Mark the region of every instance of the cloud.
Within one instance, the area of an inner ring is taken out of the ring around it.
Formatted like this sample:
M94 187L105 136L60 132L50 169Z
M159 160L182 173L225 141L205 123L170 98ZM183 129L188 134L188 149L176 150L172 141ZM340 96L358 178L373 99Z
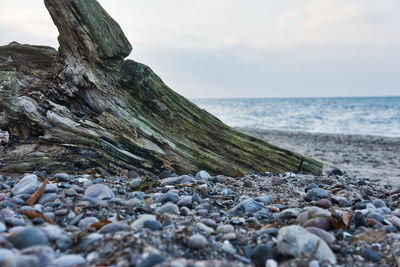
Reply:
M384 18L391 11L375 8L370 1L326 0L322 1L318 0L308 0L302 7L285 11L277 22L277 30L288 39L291 39L294 44L325 43L344 43L375 44L385 42L395 39L398 41L398 35L395 28L387 28L388 24L393 24L393 21L389 21Z

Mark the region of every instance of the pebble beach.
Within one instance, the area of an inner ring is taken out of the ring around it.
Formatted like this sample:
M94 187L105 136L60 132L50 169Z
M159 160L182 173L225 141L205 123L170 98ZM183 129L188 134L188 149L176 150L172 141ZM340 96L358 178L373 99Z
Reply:
M118 175L112 176L95 169L84 173L68 173L47 174L44 169L22 175L0 174L0 265L5 266L246 266L378 266L400 266L400 187L379 179L364 177L337 167L330 167L330 162L325 173L319 177L292 173L268 173L244 174L237 177L215 176L203 171L194 174L180 175L166 171L155 177L144 176L134 170L124 170ZM279 138L293 141L290 135L278 134ZM259 136L266 137L257 132L252 132Z

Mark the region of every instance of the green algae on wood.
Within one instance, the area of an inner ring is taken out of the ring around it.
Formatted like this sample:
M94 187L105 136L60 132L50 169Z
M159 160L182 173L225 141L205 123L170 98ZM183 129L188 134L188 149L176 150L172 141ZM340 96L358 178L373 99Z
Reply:
M322 170L322 163L270 144L262 140L240 133L224 124L214 116L198 107L169 88L149 67L131 60L124 60L132 48L119 26L95 0L45 0L46 5L60 34L59 38L60 48L56 54L52 49L16 44L0 47L0 83L5 85L0 92L0 113L4 119L0 127L10 132L10 141L1 157L0 168L5 169L14 162L37 162L32 168L45 168L50 170L63 168L80 170L99 166L109 171L116 172L120 169L136 169L150 175L157 174L166 169L183 174L205 169L214 174L234 175L241 173L270 171L275 172L305 172L319 175ZM26 144L36 144L35 148L28 151L22 155L14 152ZM34 103L33 113L12 103ZM31 54L36 50L43 54L42 60ZM43 157L44 150L47 157Z

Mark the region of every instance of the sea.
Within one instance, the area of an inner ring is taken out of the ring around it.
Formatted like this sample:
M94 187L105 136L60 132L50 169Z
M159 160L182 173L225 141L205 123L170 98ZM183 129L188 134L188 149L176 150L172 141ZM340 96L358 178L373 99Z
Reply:
M246 127L269 130L298 131L316 133L349 134L382 136L391 137L400 137L400 97L336 97L334 98L269 98L249 99L245 98L239 99L191 99L195 104L211 113L228 125L234 127Z

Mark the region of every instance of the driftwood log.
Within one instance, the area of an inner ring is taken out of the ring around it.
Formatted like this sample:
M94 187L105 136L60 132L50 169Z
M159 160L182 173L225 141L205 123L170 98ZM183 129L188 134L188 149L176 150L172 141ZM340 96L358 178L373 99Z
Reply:
M188 173L204 169L214 174L236 175L240 173L269 171L273 172L300 171L313 174L321 174L322 163L275 146L264 141L238 132L224 124L215 117L173 91L147 66L125 58L130 54L132 47L119 26L95 0L44 0L45 4L59 32L59 50L43 46L22 45L14 42L0 48L0 128L9 132L10 138L0 153L0 171L5 172L21 172L40 169L51 171L69 170L74 171L97 167L113 172L123 169L134 169L149 174L158 174L164 169L181 173Z

